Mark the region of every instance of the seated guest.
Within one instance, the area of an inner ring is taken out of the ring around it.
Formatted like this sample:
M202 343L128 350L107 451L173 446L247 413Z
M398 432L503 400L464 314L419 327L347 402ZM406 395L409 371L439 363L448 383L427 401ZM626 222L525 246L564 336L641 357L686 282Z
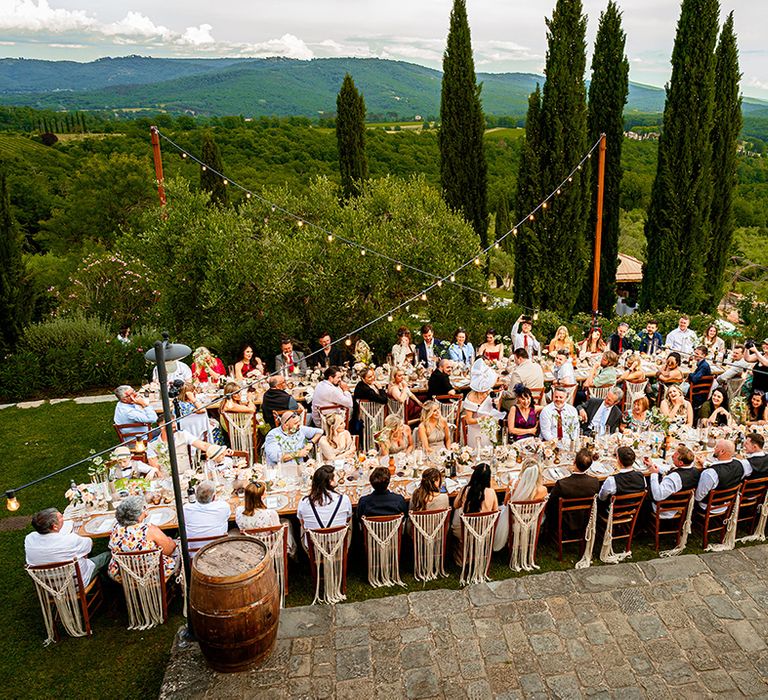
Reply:
M646 485L644 476L633 468L636 456L632 448L623 446L617 449L616 456L619 469L618 473L609 477L603 482L598 495L600 501L606 501L614 495L618 496L645 491Z
M494 400L491 396L491 391L497 380L497 374L484 360L478 359L472 367L470 377L470 390L463 402L462 420L466 428L466 442L471 447L493 447L498 429L498 423L507 415L497 410L498 400ZM493 423L493 430L483 425L486 421Z
M150 405L149 400L141 396L129 385L122 385L115 388L114 393L118 400L115 408L113 421L115 425L123 425L133 423L155 423L158 417L156 412ZM146 439L147 429L140 427L122 429L122 432L127 435L144 437Z
M539 415L540 436L543 441L559 441L563 440L574 441L579 435L579 415L575 407L567 402L568 394L567 390L561 387L554 387L553 392L553 401L542 409Z
M264 365L260 358L254 356L253 348L248 343L241 348L238 360L234 366L234 377L236 381L241 383L247 379L250 379L264 374Z
M390 414L385 419L383 428L376 437L376 441L379 447L379 455L386 456L402 453L408 454L413 451L414 446L412 432L399 416L394 414Z
M666 346L671 350L686 354L692 354L697 341L696 333L689 327L690 320L688 316L682 315L679 320L678 327L673 330L667 335L666 342Z
M610 350L619 355L628 350L635 350L630 340L626 337L629 330L629 325L625 322L619 322L616 332L611 335L608 340L608 346Z
M360 498L357 507L357 515L359 519L365 516L385 516L402 514L407 516L408 506L404 497L389 490L390 476L389 470L385 467L378 467L372 470L369 479L373 492Z
M746 423L747 426L764 425L768 422L768 401L765 395L762 391L754 391L751 395L747 405L748 410L747 415L748 419Z
M395 368L400 368L408 364L415 365L416 351L416 347L412 342L410 330L406 326L401 326L397 331L398 342L392 346L391 354L392 356L392 363Z
M606 350L603 354L599 363L593 367L589 376L584 383L584 387L591 387L600 388L613 386L617 383L618 377L617 367L618 361L618 357L616 353L610 350Z
M441 412L440 404L436 401L426 401L423 406L417 432L419 439L418 447L428 454L443 448L450 449L451 439L450 428L447 421Z
M284 338L281 341L281 352L275 356L275 370L278 372L284 372L289 374L298 373L306 373L308 369L307 362L303 353L293 349L293 344L290 339Z
M505 346L501 343L496 343L496 330L490 327L485 334L485 342L478 348L477 355L491 362L497 361L504 357Z
M34 532L27 534L24 541L26 563L31 566L36 566L73 561L77 558L83 584L86 585L106 567L112 557L109 552L100 553L91 558L87 556L92 550L93 540L79 535L72 531L72 523L65 523L63 516L56 508L48 508L35 513L31 522Z
M491 486L491 467L486 463L480 463L474 467L469 483L461 489L454 502L454 510L451 528L452 534L458 540L458 545L454 551L454 558L458 566L463 563L463 532L461 515L498 511L498 503L495 490Z
M645 332L641 337L639 347L640 354L654 355L663 347L663 339L661 335L658 331L658 321L652 320L647 323Z
M532 333L532 318L521 314L513 325L511 332L511 342L513 350L524 349L531 356L535 353L539 353L541 349L540 343Z
M324 378L315 388L312 400L312 421L316 427L322 427L322 410L342 406L348 409L353 409L353 398L348 386L343 380L341 367L332 366L324 371Z
M416 362L422 366L431 367L436 367L443 349L443 345L442 341L435 339L433 327L429 324L424 324L421 329L422 341L416 347Z
M208 348L204 347L199 347L194 351L193 356L194 361L191 367L192 377L195 382L202 383L218 383L220 378L226 376L226 370L221 359L214 357Z
M514 351L513 356L515 367L510 376L507 385L507 389L504 394L505 398L511 398L513 403L515 398L514 390L519 384L532 390L539 390L544 388L544 376L542 367L531 360L528 353L525 349L520 348ZM503 408L507 408L508 403L505 401L502 405Z
M694 360L696 363L696 367L689 375L686 382L682 385L683 393L687 394L690 387L697 383L702 381L706 377L711 376L711 368L707 360L707 348L702 345L696 348L693 355ZM693 408L698 409L705 399L706 395L700 394L693 397Z
M314 472L309 495L302 498L298 504L296 516L301 526L302 538L302 544L306 550L308 546L308 531L346 525L352 516L352 506L349 497L345 494L336 493L336 480L333 467L328 465L322 465Z
M575 346L566 326L559 326L556 331L554 338L550 342L547 349L550 355L554 356L561 351L565 351L569 358L575 356Z
M111 532L108 546L111 554L130 552L143 552L160 548L162 552L164 578L167 580L174 574L178 564L178 554L176 541L167 536L159 527L146 521L147 513L144 496L131 496L120 501L115 510L116 523ZM112 555L108 569L109 576L117 582L121 582L121 576L117 560Z
M557 523L558 504L561 499L591 498L600 491L600 481L587 473L591 466L593 461L591 449L582 448L575 454L574 467L570 476L557 480L551 490L546 509L548 522L553 524ZM589 511L563 512L563 529L571 532L578 532L586 528L589 517Z
M422 403L415 395L411 389L404 371L402 368L396 368L393 373L392 380L389 385L387 391L388 397L402 405L402 414L406 420L410 420L417 414Z
M233 468L234 463L232 457L226 453L230 452L224 445L213 444L208 447L205 452L206 456L205 467L209 472L227 470Z
M752 466L748 460L735 458L735 444L729 440L718 440L715 445L713 455L715 461L702 471L696 490L695 499L698 505L702 510L706 510L709 493L713 490L719 490L731 488L738 485L752 474ZM711 510L714 515L724 512L725 507Z
M222 500L216 500L215 484L211 481L205 480L198 484L195 491L197 501L193 503L185 503L183 507L188 538L213 538L227 534L231 512L229 502Z
M322 332L318 338L319 351L310 357L310 362L312 366L317 368L326 369L332 366L341 366L349 359L345 357L346 353L339 346L333 346L331 337L328 332Z
M718 359L722 360L724 358L726 349L724 340L719 336L716 324L710 324L707 328L701 341L703 346L706 348L708 357L712 357L715 363Z
M728 363L723 373L715 379L714 387L727 388L729 381L741 379L750 368L751 370L751 364L744 358L745 350L745 346L740 344L734 346Z
M639 355L634 355L627 363L625 372L618 377L618 381L621 382L640 383L645 381L646 377L645 373L642 367L642 361Z
M534 437L538 431L538 416L531 391L526 387L520 386L516 391L517 398L515 404L511 406L507 420L507 430L513 441L518 441L527 438Z
M206 437L210 428L208 416L202 396L197 390L197 386L193 380L189 380L179 389L178 402L179 415L182 417L178 424L179 428L191 433L201 439Z
M281 374L270 376L267 380L269 388L264 394L262 400L262 414L265 422L273 428L276 426L276 416L275 411L283 411L290 410L303 413L303 408L298 403L291 393L286 390L287 384L285 377Z
M441 492L443 481L443 473L438 469L431 467L424 470L419 484L411 496L410 508L411 512L433 511L450 508L450 502L447 493Z
M684 445L680 444L672 455L672 464L676 467L660 480L659 467L646 457L644 463L650 473L650 491L653 502L652 507L655 513L657 509L657 503L664 500L681 491L695 489L698 485L700 474L694 463L695 457L692 451ZM662 519L669 519L676 516L675 512L669 511L662 514Z
M712 426L724 426L733 427L735 423L729 411L729 404L726 392L722 389L716 387L708 399L701 405L698 415L699 419L706 420L707 425Z
M237 507L235 514L235 521L240 531L276 526L283 522L288 523L287 534L287 551L290 556L294 556L296 549L296 544L290 524L287 520L281 521L276 510L267 508L264 502L266 483L250 481L244 488L244 504Z
M312 445L318 443L323 433L323 429L307 426L303 426L297 413L289 411L280 416L280 426L273 429L266 436L264 446L265 457L269 467L279 467L282 476L293 476L297 474L299 464L303 463L312 451Z
M663 367L658 373L658 381L667 384L681 384L684 378L682 373L679 367L682 360L678 352L671 352L666 359Z
M607 434L613 434L620 426L622 422L622 414L620 406L623 395L622 390L614 386L608 392L605 399L591 398L577 408L582 426L582 432L586 435L601 436Z
M188 365L180 360L166 361L165 366L169 388L173 385L176 380L180 380L186 382L192 378L192 370ZM152 382L158 383L159 379L158 369L155 365L152 375Z
M245 414L256 415L257 407L253 400L251 391L245 391L246 397L243 401L243 392L237 383L233 382L229 382L225 385L224 392L225 398L222 400L219 411L219 418L221 430L228 435L230 430L228 414Z
M554 356L554 365L552 370L553 374L553 384L563 386L573 386L577 383L573 364L570 353L565 350L558 350Z
M212 444L199 439L189 432L182 430L174 430L173 433L179 473L182 474L192 469L190 461L190 452L189 447L199 450L204 451ZM170 474L170 459L168 449L168 438L165 425L161 425L159 437L151 441L147 445L146 455L149 465L162 474Z
M595 326L589 329L585 339L579 343L579 357L582 359L594 355L602 353L606 349L606 344L602 337L602 328Z
M632 408L626 419L625 426L627 429L639 432L648 430L650 426L650 420L649 416L650 406L649 399L645 396L639 396L633 403Z
M361 433L363 428L363 419L361 413L360 402L365 401L385 405L389 402L385 389L377 385L375 370L371 367L364 367L358 374L359 380L355 387L353 394L353 408L352 417L350 423L354 432L357 434Z
M765 441L763 435L754 432L747 435L744 444L744 451L747 456L747 460L752 468L752 472L747 479L756 479L768 477L768 457L764 450Z
M164 476L161 471L142 461L132 459L132 454L130 449L124 445L120 445L112 452L111 457L114 461L115 467L116 478L144 477L148 479L161 478Z
M473 363L475 358L475 352L472 344L468 342L466 330L462 328L458 328L454 333L453 342L448 349L448 357L455 362L466 368L470 367Z
M693 426L693 410L690 402L686 400L680 387L676 385L672 385L667 390L665 396L660 405L660 412L671 420L689 426Z
M356 454L356 450L354 438L346 428L344 415L340 413L331 413L326 418L326 433L320 437L318 444L318 459L323 462L330 463L339 460L353 460Z
M456 392L451 383L450 376L453 366L451 359L442 359L429 377L427 394L429 398L451 394L455 394Z
M510 503L521 503L542 500L547 497L547 490L543 483L543 475L536 461L528 458L522 465L522 472L515 482L508 485L504 501L505 506ZM494 536L493 551L499 551L507 545L509 537L510 519L510 510L505 507L499 515Z

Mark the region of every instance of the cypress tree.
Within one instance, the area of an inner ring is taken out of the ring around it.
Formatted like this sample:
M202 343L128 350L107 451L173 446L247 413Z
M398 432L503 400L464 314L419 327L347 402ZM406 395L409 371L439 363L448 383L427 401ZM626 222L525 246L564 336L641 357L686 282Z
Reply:
M481 86L477 86L465 0L454 0L447 43L443 58L443 72L438 140L440 153L440 172L443 197L449 207L462 213L479 237L484 248L488 245L487 170L483 138L485 122L480 99Z
M542 191L539 155L541 147L541 92L538 85L529 98L525 129L525 137L522 144L520 165L517 182L516 205L516 219L520 220L536 207L541 199ZM514 235L514 296L517 303L530 308L537 307L541 301L542 283L545 277L545 271L542 264L542 249L537 231L533 223L525 222Z
M653 310L672 305L692 311L700 309L704 301L704 259L710 238L712 193L711 143L714 89L714 47L717 39L719 0L683 0L672 57L672 74L668 88L658 152L658 161L645 230L647 242L647 256L640 302L644 309Z
M13 349L30 317L32 306L32 302L26 283L26 273L22 253L23 237L11 213L9 192L6 173L0 169L0 350L7 352Z
M606 10L601 14L593 55L588 107L588 143L595 143L602 133L606 133L606 149L599 291L598 304L601 314L608 317L612 314L616 300L616 288L615 277L618 266L620 191L622 174L621 153L623 138L623 113L628 94L629 65L625 53L625 34L622 28L620 10L613 0L609 0ZM588 232L594 251L594 236L597 214L597 189L598 169L596 159L592 160L592 192ZM592 277L587 273L584 287L586 304L581 306L591 311Z
M337 97L336 133L341 177L342 194L345 199L359 195L362 184L368 177L368 166L365 151L365 121L366 109L363 96L358 91L351 76L347 72Z
M214 172L223 173L223 166L219 148L211 132L207 130L203 132L202 139L201 159L208 167L204 170L201 165L200 182L201 189L210 193L210 203L225 207L228 203L228 191L222 177Z
M502 193L498 199L495 211L495 217L494 240L498 241L503 236L511 229L508 199L506 193ZM505 248L511 249L513 242L512 236L509 236L503 241Z
M742 125L738 49L733 24L733 13L730 13L723 26L716 54L714 110L712 138L713 194L711 214L711 237L708 256L709 266L705 280L706 299L703 310L715 310L723 294L723 278L732 241L734 227L733 212L734 189L737 182L737 141Z

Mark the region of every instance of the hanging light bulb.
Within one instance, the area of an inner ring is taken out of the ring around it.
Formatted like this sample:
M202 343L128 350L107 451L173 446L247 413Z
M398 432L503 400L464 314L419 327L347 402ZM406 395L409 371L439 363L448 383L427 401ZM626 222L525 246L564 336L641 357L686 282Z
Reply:
M366 251L365 249L361 249L361 256L365 256L366 255Z
M578 170L582 170L582 164L579 164L577 167Z
M450 276L450 280L451 282L455 282L456 278L455 274L451 274Z
M390 313L387 317L387 321L390 322L394 321L393 320L393 315L391 314Z
M535 218L534 214L530 214L529 217L529 221L534 221L535 219Z
M229 184L229 182L225 177L223 180L223 185L225 185L225 186Z
M437 282L437 286L442 288L443 282L440 278Z
M546 210L548 206L548 204L546 201L542 203L542 209Z
M248 192L246 194L246 198L249 199L250 199L252 195L250 194L252 193Z
M571 176L569 176L568 181L569 183L573 181L573 177Z
M590 159L591 159L592 155L592 152L590 152L587 154L587 158Z
M7 501L6 506L9 511L14 512L20 508L20 504L13 491L7 491L6 494Z
M481 300L483 304L487 303L488 299L487 295L483 294L481 298Z
M268 224L269 220L269 217L264 217L264 223L267 224Z
M328 242L333 242L334 238L332 234L328 234L327 237Z
M515 228L514 227L512 231L513 235L517 235L518 231L518 230L519 229Z
M274 212L276 211L276 205L273 204L271 207L271 211Z
M421 296L421 300L423 301L427 301L427 295L426 293L422 293Z
M347 337L349 338L346 338L345 343L346 346L351 346L351 338Z
M302 227L304 224L303 220L298 220L297 223L298 227Z
M396 266L396 270L399 272L402 271L402 266L399 262Z
M474 260L474 264L477 266L479 266L481 263L481 261L479 257L476 257Z
M187 154L186 153L182 153L181 155L182 159L186 159L187 158Z
M557 195L560 195L561 193L561 189L558 188L556 192Z
M535 321L537 321L539 317L539 312L538 310L534 310L534 312L532 318Z
M497 242L494 243L494 248L498 250L499 248L500 250L500 244Z
M207 171L207 166L204 165L201 167L202 171Z

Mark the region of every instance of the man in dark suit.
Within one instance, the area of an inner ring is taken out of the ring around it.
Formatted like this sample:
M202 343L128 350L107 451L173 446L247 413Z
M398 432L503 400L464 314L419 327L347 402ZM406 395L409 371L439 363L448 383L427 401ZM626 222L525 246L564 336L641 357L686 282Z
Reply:
M428 381L428 395L431 400L436 396L442 396L456 393L450 381L450 375L452 367L452 361L447 359L442 359L439 363L435 370L431 374Z
M281 340L281 353L275 356L275 369L278 373L284 370L291 374L299 372L306 373L308 368L305 356L302 352L294 350L292 341L286 337Z
M421 328L422 342L416 345L416 362L424 366L435 366L439 361L443 346L442 341L435 339L433 329L430 324L426 324Z
M331 335L325 331L318 338L319 347L320 351L312 355L310 362L313 367L318 367L322 369L327 369L332 366L343 366L345 362L349 362L349 353L337 345L332 345Z
M552 530L556 532L559 503L561 499L592 498L597 494L600 488L600 483L597 478L586 473L591 466L593 461L590 450L583 448L577 452L574 463L575 471L569 476L557 481L551 490L547 506L547 522L551 524ZM590 510L563 513L563 529L569 533L580 532L586 528L590 514Z
M630 326L625 322L620 322L616 330L608 339L609 349L616 353L617 355L621 355L625 351L634 349L632 343L628 340L626 336Z
M582 426L582 432L587 435L597 435L613 433L618 429L622 421L622 414L620 408L623 392L617 387L611 387L605 399L591 398L577 408Z

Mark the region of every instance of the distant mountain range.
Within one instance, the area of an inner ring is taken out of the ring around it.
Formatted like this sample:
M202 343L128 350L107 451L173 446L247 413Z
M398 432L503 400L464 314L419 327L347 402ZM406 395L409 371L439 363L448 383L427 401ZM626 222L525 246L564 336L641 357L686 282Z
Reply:
M349 72L364 95L368 114L395 119L435 116L439 113L441 72L411 63L378 59L344 58L315 59L310 61L280 58L252 59L171 59L129 56L118 58L104 58L88 63L23 59L0 59L0 104L60 110L165 110L172 113L189 113L198 115L291 116L315 117L334 113L337 93L345 73ZM478 73L478 80L483 82L482 99L485 112L492 115L525 115L529 93L545 79L539 75L520 73ZM665 93L661 88L631 83L627 112L663 112ZM744 113L768 117L768 102L749 98L744 100Z

